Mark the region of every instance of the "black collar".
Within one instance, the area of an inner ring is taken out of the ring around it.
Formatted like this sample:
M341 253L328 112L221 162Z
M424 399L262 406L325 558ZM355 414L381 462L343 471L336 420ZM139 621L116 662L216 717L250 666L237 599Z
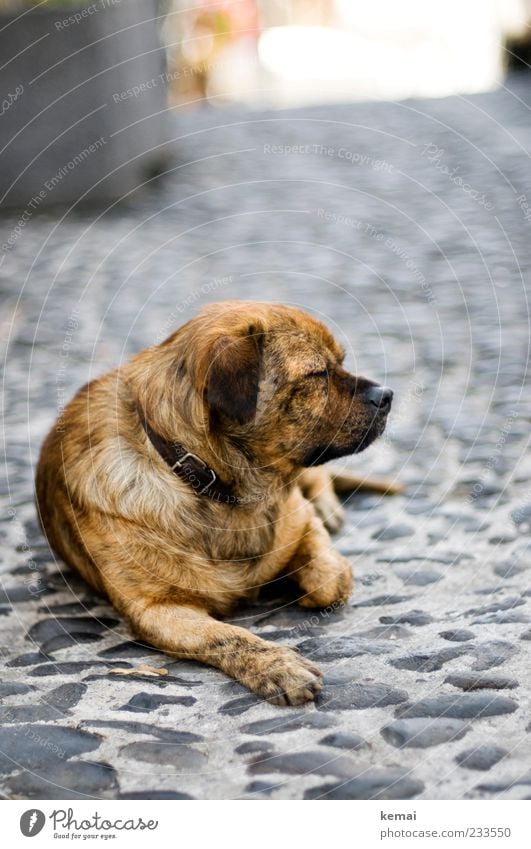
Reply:
M167 441L153 430L144 417L143 413L139 410L139 416L145 431L153 446L175 475L189 484L198 495L203 495L216 501L228 504L240 503L244 499L239 499L234 492L231 485L225 483L219 479L215 471L206 464L200 457L189 451L181 444Z

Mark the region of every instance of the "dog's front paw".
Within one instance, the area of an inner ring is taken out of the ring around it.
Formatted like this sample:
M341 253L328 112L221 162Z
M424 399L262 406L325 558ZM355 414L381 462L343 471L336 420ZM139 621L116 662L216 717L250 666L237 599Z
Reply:
M352 569L350 561L335 552L333 557L327 558L323 562L318 559L306 566L299 576L299 583L305 594L299 600L299 604L304 607L316 608L335 607L346 603L352 590L353 580Z
M343 526L345 519L345 512L338 498L332 490L322 490L312 499L312 503L317 514L322 521L326 528L331 533L336 533Z
M321 685L322 674L316 666L296 653L293 649L267 644L267 649L250 658L249 667L242 682L254 692L271 702L278 705L298 705L314 700L321 690Z

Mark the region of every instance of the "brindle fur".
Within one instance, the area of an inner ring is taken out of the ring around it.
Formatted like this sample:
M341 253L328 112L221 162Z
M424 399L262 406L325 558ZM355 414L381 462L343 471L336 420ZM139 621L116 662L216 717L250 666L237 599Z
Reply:
M385 416L376 417L361 394L372 382L348 374L342 367L343 352L325 326L301 311L285 306L242 302L211 305L167 339L80 390L51 431L42 448L36 479L37 500L42 526L54 550L127 618L138 637L177 657L198 660L216 666L262 696L280 704L299 704L314 698L320 689L321 671L290 648L267 642L246 630L214 618L229 614L240 600L254 598L261 587L286 573L301 587L300 604L317 608L346 602L352 585L351 564L333 549L327 529L336 530L341 520L341 509L329 474L321 468L304 468L310 457L318 462L362 449L385 428ZM203 459L240 496L238 505L221 504L195 493L188 484L175 476L150 443L140 421L139 409L162 438L180 443ZM339 489L370 487L392 492L393 486L342 478L337 479Z

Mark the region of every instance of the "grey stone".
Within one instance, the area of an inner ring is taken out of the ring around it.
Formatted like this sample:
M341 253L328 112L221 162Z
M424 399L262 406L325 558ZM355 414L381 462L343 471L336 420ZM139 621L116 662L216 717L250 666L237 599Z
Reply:
M406 772L397 768L375 769L366 771L358 777L354 777L346 781L314 787L305 791L304 798L309 799L363 800L408 799L413 798L423 792L424 784Z
M399 614L395 616L384 616L380 617L379 621L384 624L391 625L409 624L413 626L423 626L432 623L434 618L429 613L419 610L412 610L405 613Z
M441 551L436 553L428 553L424 555L418 555L410 552L406 553L396 554L392 556L383 556L377 558L377 562L382 562L394 564L399 563L408 563L417 561L428 562L441 563L445 565L456 565L467 559L472 559L472 555L462 552L445 552Z
M489 543L493 545L503 545L511 543L516 538L514 534L508 533L499 532L488 538Z
M298 752L276 755L257 756L248 767L250 774L269 774L277 772L293 775L306 775L310 774L325 775L333 775L343 777L352 776L353 766L352 761L344 756L322 750L316 751Z
M30 724L23 726L14 726L0 727L0 773L10 773L18 767L34 770L45 768L53 770L59 761L96 750L103 739L98 735L75 729L63 727L57 724L49 725Z
M468 630L464 629L454 629L445 631L439 633L439 636L449 641L454 642L463 642L468 641L474 639L475 635L474 633Z
M0 706L0 724L36 722L52 720L60 717L60 713L56 708L42 704L26 704L22 705L4 705Z
M125 758L154 764L171 766L175 771L184 773L199 772L208 765L208 756L202 752L187 745L173 745L167 742L138 741L127 744L120 749L120 754Z
M396 523L394 524L390 524L376 531L372 536L372 538L384 541L391 541L400 538L410 536L414 534L414 529L412 526L402 523Z
M113 798L118 790L118 783L116 773L113 767L105 763L99 763L80 761L76 762L61 762L55 765L53 769L44 773L24 771L9 779L8 786L11 792L17 796L28 799L34 799L85 800L96 797L101 798Z
M56 637L64 637L66 633L68 635L86 633L84 634L98 635L107 630L113 629L119 624L119 620L109 617L94 617L81 616L77 617L57 617L41 620L31 627L28 632L28 637L32 640L38 643L44 643Z
M351 657L357 657L369 654L387 654L391 649L387 643L378 643L372 640L354 636L344 636L336 637L330 636L306 640L297 646L301 653L314 661L331 661L338 658Z
M467 611L467 615L471 615L480 616L491 613L496 613L500 611L512 610L516 607L523 605L526 602L519 596L511 596L495 601L488 605L478 608L474 608Z
M353 751L367 747L367 743L363 738L356 734L350 732L338 731L327 735L320 740L320 744L333 747L335 748L346 749Z
M474 653L476 657L476 661L472 664L472 669L480 671L487 670L500 665L517 653L519 649L513 644L502 640L494 641L474 646Z
M472 620L471 624L502 624L525 623L531 622L531 615L516 611L503 611L501 612L484 614L484 615Z
M494 567L494 573L501 578L508 579L515 577L525 571L525 567L517 560L513 559L509 560L503 561Z
M53 591L41 580L28 584L28 583L13 585L9 587L0 588L0 603L5 604L12 604L38 600L41 596Z
M379 640L383 639L393 641L399 639L409 638L414 633L402 625L396 624L390 624L388 625L379 625L359 634L359 636L368 639Z
M50 657L47 655L39 651L40 652L32 652L21 655L8 662L6 666L12 668L22 667L35 665L41 663L50 661Z
M153 647L140 641L126 641L107 648L98 652L98 657L109 658L132 657L145 657L154 654L164 657L162 653Z
M485 531L490 527L490 523L486 522L473 518L468 517L464 529L464 533L472 533L477 534L481 533Z
M87 685L83 683L66 683L48 692L41 697L43 703L51 706L59 711L66 711L76 706L84 694L87 690Z
M202 735L186 731L180 731L155 725L152 723L147 723L132 721L110 720L84 720L80 723L81 727L94 728L106 728L123 730L133 734L149 735L170 743L176 744L200 742L204 739Z
M20 682L12 681L0 682L0 698L3 698L14 695L22 695L31 692L34 688L33 686Z
M378 596L359 602L354 603L352 607L356 608L373 607L390 605L399 604L410 599L411 595L398 595L391 594Z
M442 575L434 570L424 569L415 569L405 570L403 569L398 571L399 576L405 585L410 585L424 587L438 582L442 579Z
M458 719L417 717L409 719L398 719L381 728L381 733L386 741L397 748L426 748L462 738L468 731L470 726L465 722Z
M273 783L261 781L251 781L245 788L245 793L248 794L253 795L258 793L264 795L268 796L277 789L278 789L279 785L278 783Z
M493 745L482 745L475 748L465 750L457 755L455 759L460 766L468 769L486 771L499 762L508 754L507 750L501 747Z
M236 716L240 715L256 705L261 703L262 700L257 696L251 693L249 694L225 703L218 709L218 713L232 716Z
M496 794L504 792L518 786L531 786L531 773L519 774L512 779L502 780L497 782L485 783L479 784L476 789L481 792L484 792Z
M146 791L123 793L119 794L117 798L121 800L193 800L194 797L186 793L174 791L156 790L146 790Z
M470 495L472 501L481 501L497 495L503 492L503 486L494 482L490 482L481 484L482 489L478 492L471 490Z
M327 718L313 712L303 713L290 713L282 712L282 713L269 719L259 720L243 725L240 729L243 733L260 735L264 734L279 733L284 733L302 728L328 728L332 722Z
M272 631L268 630L261 635L269 641L282 641L292 639L297 639L301 637L302 633L307 636L321 635L325 629L321 627L314 626L302 629L296 627L289 629L280 629ZM260 634L260 630L256 633Z
M466 672L451 674L445 678L445 682L464 691L469 691L487 689L492 689L496 690L505 689L513 689L519 686L518 681L513 678L482 672L467 671Z
M119 710L140 713L148 713L155 710L164 705L174 705L191 706L198 700L191 696L177 696L153 694L142 692L135 695L124 705L119 708Z
M102 634L83 632L83 631L57 635L42 643L41 650L44 654L49 655L64 648L68 648L72 646L81 645L88 643L97 642L103 639Z
M172 674L155 676L149 672L143 673L137 668L134 675L130 680L140 685L147 684L158 689L166 689L174 684L185 689L201 686L202 681L188 680ZM84 681L88 682L93 681L100 680L109 681L109 673L104 674L98 673L93 673L85 676ZM121 668L123 662L117 662L115 663L109 662L108 666L111 670L115 667ZM162 667L167 669L166 664ZM157 663L157 668L161 668ZM127 663L126 666L131 666Z
M402 703L408 699L407 691L396 689L384 683L368 681L352 681L334 685L330 684L326 686L316 700L318 709L326 711L343 710L362 710L372 708L383 708L388 706Z
M405 510L409 515L422 515L431 514L435 510L436 506L433 502L425 500L418 500L406 505Z
M429 649L422 651L417 650L403 657L395 658L388 662L396 668L420 672L431 672L436 671L442 668L444 664L468 652L468 648L464 646L456 646L433 650Z
M244 755L246 754L267 753L271 753L274 748L270 742L265 740L259 740L255 741L249 741L238 746L235 750L236 753Z
M262 615L255 620L253 628L261 628L265 626L274 626L277 628L288 628L290 629L295 627L305 633L309 623L308 620L312 618L314 611L309 611L298 606L294 602L289 605L284 597L282 603L269 612ZM341 611L337 610L327 621L329 622L337 619L341 619ZM318 611L315 611L315 616L319 616Z
M427 539L429 545L432 546L436 545L440 542L446 540L449 536L449 530L433 533L429 533Z
M196 798L188 793L180 793L176 790L146 790L128 793L127 792L121 793L115 798L120 799L127 799L130 801L134 801L137 799L149 799L165 801L171 801L172 799L182 801L190 801Z
M524 504L515 508L511 513L511 518L520 531L524 533L531 531L531 504Z
M397 709L397 716L406 718L413 717L443 717L463 719L474 719L483 717L510 714L517 710L518 704L514 700L504 696L495 695L490 693L475 693L441 694L423 699L415 703L401 706Z
M44 677L60 675L74 675L94 667L98 667L107 669L116 668L132 668L132 664L122 661L108 662L93 660L85 661L73 661L55 662L39 665L35 668L31 670L30 675L37 677Z
M95 607L97 603L94 599L86 598L82 601L68 602L49 605L44 605L39 608L39 613L43 613L57 617L63 615L68 616L77 614L82 616ZM35 559L35 555L33 553L33 559Z

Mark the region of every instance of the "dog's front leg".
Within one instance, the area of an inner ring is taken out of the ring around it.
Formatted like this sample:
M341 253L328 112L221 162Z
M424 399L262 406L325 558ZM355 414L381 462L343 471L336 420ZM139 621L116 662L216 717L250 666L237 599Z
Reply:
M290 648L265 641L242 628L218 621L201 609L168 603L155 603L141 607L136 605L127 612L138 637L179 658L203 662L218 668L241 683L260 696L280 705L297 705L314 699L321 689L321 671Z
M312 502L315 510L329 532L334 533L339 530L345 520L345 513L334 489L330 472L322 467L303 469L298 478L297 482L305 498Z
M351 563L333 548L332 542L322 521L309 504L308 506L308 521L296 552L288 566L287 573L290 578L295 581L304 592L298 603L306 607L326 607L344 604L348 600L352 587L353 578Z

